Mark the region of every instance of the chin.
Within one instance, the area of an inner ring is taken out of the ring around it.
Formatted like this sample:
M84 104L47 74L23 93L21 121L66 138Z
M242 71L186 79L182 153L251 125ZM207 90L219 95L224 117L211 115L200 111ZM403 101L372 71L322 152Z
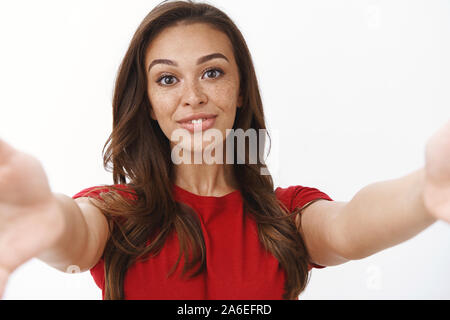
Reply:
M191 144L186 144L180 143L176 145L172 149L172 161L177 164L223 164L223 144L206 141L201 142L196 140L195 144L192 140Z

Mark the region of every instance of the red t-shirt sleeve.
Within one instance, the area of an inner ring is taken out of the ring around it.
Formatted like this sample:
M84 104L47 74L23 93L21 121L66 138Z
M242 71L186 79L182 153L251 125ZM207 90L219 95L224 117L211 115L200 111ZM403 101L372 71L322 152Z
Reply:
M330 201L333 201L327 194L315 188L308 187L298 185L285 188L278 187L275 191L277 197L287 208L291 212L297 208L301 208L305 205L312 201L322 199ZM313 263L309 263L308 269L310 270L313 268L323 268L325 267Z
M82 190L71 197L74 199L82 197L90 197L99 198L101 193L110 191L112 189L107 186L95 186L87 188L86 188ZM125 190L129 190L126 185L120 184L114 185L114 187L121 189L125 191L118 190L118 193L126 198L131 199L135 199L135 197Z
M95 186L86 188L82 190L71 197L74 199L82 197L92 197L96 199L100 199L101 193L110 191L110 187L109 189L108 186ZM100 289L104 292L104 261L102 256L95 266L90 269L90 272L95 282ZM128 192L118 190L118 193L124 197L130 199L136 199L136 197ZM127 189L126 185L121 184L113 186L124 190Z

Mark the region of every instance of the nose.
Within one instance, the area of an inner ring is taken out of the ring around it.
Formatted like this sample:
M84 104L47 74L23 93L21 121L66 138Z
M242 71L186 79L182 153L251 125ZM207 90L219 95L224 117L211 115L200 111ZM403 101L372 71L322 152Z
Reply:
M199 83L195 80L186 80L185 82L185 86L182 99L183 99L182 104L184 106L189 106L193 108L195 108L199 106L201 106L207 103L207 97L203 89Z

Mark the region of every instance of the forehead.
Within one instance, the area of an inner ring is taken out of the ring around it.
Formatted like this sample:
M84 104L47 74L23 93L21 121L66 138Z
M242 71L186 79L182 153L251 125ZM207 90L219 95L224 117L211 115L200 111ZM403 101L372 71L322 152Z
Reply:
M232 45L227 35L207 24L203 23L196 23L187 25L178 25L166 28L152 40L147 49L146 54L146 58L147 64L150 60L164 58L173 59L179 61L197 60L200 56L217 52L225 54L230 60L234 58L233 53Z

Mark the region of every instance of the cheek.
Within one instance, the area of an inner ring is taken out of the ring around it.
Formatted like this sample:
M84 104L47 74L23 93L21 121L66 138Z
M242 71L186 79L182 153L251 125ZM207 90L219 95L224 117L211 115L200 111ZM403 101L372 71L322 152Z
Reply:
M151 117L155 120L157 120L159 125L161 129L168 138L173 130L174 130L172 120L172 115L174 111L174 106L176 105L174 99L170 95L164 94L160 92L149 92L148 97L149 95L149 100L152 107L153 112L151 112Z
M165 91L158 88L148 88L148 97L153 110L158 120L164 120L168 115L169 117L174 105L176 105L176 98L174 94L169 94Z
M174 96L170 94L168 94L162 91L163 90L153 89L154 90L149 89L148 94L149 100L152 106L156 113L163 113L170 109L170 106L174 104Z
M215 104L224 111L232 110L236 107L238 94L235 84L230 82L231 83L226 83L219 85L214 86L212 90Z

